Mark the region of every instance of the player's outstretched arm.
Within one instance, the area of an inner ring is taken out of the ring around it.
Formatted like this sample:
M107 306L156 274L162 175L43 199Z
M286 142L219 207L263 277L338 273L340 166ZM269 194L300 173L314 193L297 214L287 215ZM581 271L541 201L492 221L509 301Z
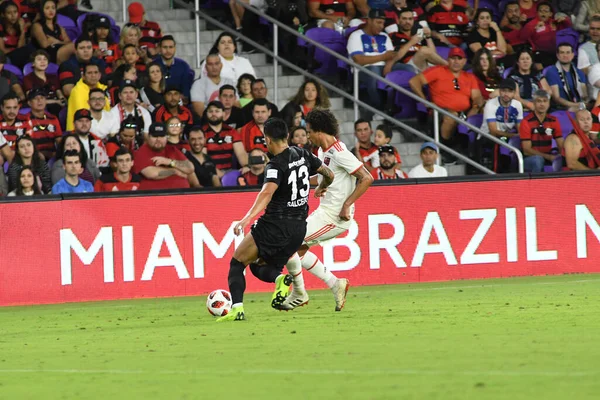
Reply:
M322 197L326 193L327 189L333 181L335 176L332 170L323 163L316 172L323 176L321 184L316 188L314 193L315 197Z
M350 212L350 208L367 190L374 180L371 175L363 165L363 166L353 173L352 175L357 178L357 183L355 189L347 199L344 203L339 216L343 220L348 221L351 217Z
M234 233L237 235L241 234L246 226L260 213L265 209L271 200L273 195L279 186L275 183L271 182L266 182L263 186L260 193L258 194L252 207L247 213L245 217L234 227Z

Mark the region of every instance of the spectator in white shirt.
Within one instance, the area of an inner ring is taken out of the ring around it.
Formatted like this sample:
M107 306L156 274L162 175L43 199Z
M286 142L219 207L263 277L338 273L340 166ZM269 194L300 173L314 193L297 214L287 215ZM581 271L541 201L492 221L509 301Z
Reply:
M90 90L88 102L93 119L92 120L91 131L98 137L103 140L111 133L110 131L114 123L114 119L110 112L105 110L104 109L106 99L105 90L98 88L94 88Z
M110 113L113 118L113 124L110 130L110 135L115 135L119 132L121 123L124 119L131 115L135 119L138 130L138 135L143 134L146 136L149 128L152 123L152 118L150 114L147 110L136 103L138 96L138 90L134 81L126 80L121 83L119 94L120 102L110 110Z
M241 57L236 55L237 48L236 46L234 37L230 34L226 32L220 34L215 43L209 52L209 54L217 53L220 56L222 64L221 77L232 80L236 82L242 74L247 73L256 76L255 70L250 62L247 58ZM201 66L202 72L202 77L207 76L206 63L206 59Z
M420 178L443 177L447 177L448 174L446 169L436 164L439 152L436 144L432 142L426 142L421 145L420 154L422 164L414 167L408 174L409 178Z
M221 73L223 66L219 54L209 54L206 58L205 63L205 67L207 74L194 82L191 89L192 110L196 115L201 117L204 111L205 105L214 100L217 100L219 95L219 89L226 84L234 86L236 83L231 79L222 77Z
M396 54L391 40L387 34L383 32L386 16L384 10L378 9L373 9L369 11L369 17L366 24L363 29L359 29L353 32L348 39L347 50L349 55L353 61L371 71L381 76L386 62L394 58ZM365 74L359 74L359 81L366 87L368 98L364 101L368 104L377 109L382 109L382 96L377 87L378 83L376 79ZM371 112L365 112L365 119L369 119L373 116Z

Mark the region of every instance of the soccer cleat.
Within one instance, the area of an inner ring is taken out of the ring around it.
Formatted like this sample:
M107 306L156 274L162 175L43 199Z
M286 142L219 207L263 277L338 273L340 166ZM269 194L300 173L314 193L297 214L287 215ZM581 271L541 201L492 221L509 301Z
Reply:
M301 293L297 293L296 291L292 291L292 294L288 296L285 300L281 305L276 308L282 310L288 311L306 305L309 301L309 297L306 291L304 291Z
M227 315L217 318L216 322L233 321L240 321L245 320L245 315L243 307L236 307L231 309Z
M293 281L293 277L290 273L286 275L281 275L276 278L275 282L276 286L272 298L271 306L277 310L285 300L288 295L290 291L290 287Z
M335 311L341 311L344 307L346 300L346 296L350 285L348 279L342 278L344 279L337 279L336 283L332 289L334 297L336 304Z

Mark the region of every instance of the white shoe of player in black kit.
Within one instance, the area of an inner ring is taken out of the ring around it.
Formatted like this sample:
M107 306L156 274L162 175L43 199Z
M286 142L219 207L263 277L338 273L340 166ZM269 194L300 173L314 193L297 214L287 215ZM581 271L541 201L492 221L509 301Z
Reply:
M309 301L309 297L306 291L299 293L293 290L292 292L281 305L277 307L280 310L284 310L288 311L306 305Z

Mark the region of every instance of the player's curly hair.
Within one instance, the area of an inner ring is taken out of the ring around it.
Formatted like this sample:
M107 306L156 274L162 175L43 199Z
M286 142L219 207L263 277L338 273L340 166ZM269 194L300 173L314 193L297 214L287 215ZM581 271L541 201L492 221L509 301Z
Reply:
M339 127L337 119L329 109L315 108L308 113L305 118L306 123L310 125L310 129L315 132L321 132L337 137L339 133Z

